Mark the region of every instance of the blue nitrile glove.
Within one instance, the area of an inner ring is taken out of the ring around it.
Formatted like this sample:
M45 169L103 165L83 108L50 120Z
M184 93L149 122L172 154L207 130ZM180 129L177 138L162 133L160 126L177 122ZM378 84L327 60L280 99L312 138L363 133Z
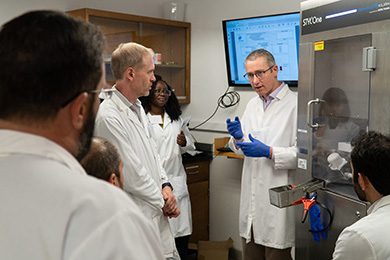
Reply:
M269 158L270 154L270 147L266 145L260 141L254 138L249 133L249 138L252 142L240 142L235 144L239 147L240 147L243 152L245 156L252 157L264 157Z
M311 230L314 231L319 231L324 229L324 228L321 221L321 212L317 204L314 204L309 210L310 222ZM311 232L314 240L318 242L320 242L320 233L323 239L326 239L326 231L324 231L319 233L315 232Z
M227 129L230 135L232 135L235 139L239 140L243 138L243 134L240 121L238 116L236 116L235 119L235 121L231 121L229 117L226 121L227 125Z

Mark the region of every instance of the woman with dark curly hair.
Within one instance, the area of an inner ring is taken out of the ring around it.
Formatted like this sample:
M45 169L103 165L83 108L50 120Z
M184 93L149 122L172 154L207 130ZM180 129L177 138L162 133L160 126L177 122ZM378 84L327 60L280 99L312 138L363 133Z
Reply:
M195 148L192 140L190 136L186 136L184 132L189 133L187 126L182 126L181 110L178 100L171 87L159 75L155 75L156 80L153 84L148 96L139 98L141 101L150 123L151 135L157 145L157 149L164 168L173 187L173 192L177 200L178 206L181 213L178 218L170 218L169 220L176 244L177 249L182 260L187 259L187 252L190 234L192 233L192 229L191 206L186 181L186 174L182 162L181 154L189 150Z

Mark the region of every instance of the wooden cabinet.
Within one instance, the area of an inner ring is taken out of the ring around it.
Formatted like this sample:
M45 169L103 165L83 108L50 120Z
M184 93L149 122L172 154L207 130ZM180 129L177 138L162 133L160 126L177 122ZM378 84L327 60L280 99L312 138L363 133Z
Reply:
M114 80L110 70L109 61L112 53L120 43L132 41L136 42L153 49L155 53L161 53L162 64L156 64L155 73L162 76L174 90L177 97L180 103L190 103L190 34L191 24L189 23L127 14L90 9L85 8L67 12L71 15L80 18L88 22L98 25L104 33L106 37L107 44L105 53L106 67L107 72L106 76L109 83L113 84Z
M187 180L188 188L190 196L192 212L193 233L190 238L190 243L197 244L199 240L209 240L209 169L210 161L201 161L199 162L189 163L185 163L184 167L187 174Z

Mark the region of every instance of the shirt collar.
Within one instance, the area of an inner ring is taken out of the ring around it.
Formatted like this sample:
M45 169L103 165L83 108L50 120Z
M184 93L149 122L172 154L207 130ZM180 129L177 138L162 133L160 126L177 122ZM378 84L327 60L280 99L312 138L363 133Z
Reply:
M73 172L81 174L86 174L85 171L73 155L56 143L48 139L41 136L17 131L1 129L0 132L0 156L8 156L12 154L23 154L37 156L47 158L56 161L65 165Z
M263 101L272 100L276 98L279 93L283 88L286 85L283 81L282 84L278 87L271 93L270 94L267 98L268 99L264 99L263 96L260 95L260 97Z
M123 96L121 92L117 90L115 84L113 87L116 91L114 93L127 107L131 107L132 105L130 101L124 96Z
M375 212L380 208L386 206L390 204L390 194L379 199L372 204L369 208L367 212L369 213L367 214L371 214Z
M121 92L117 90L115 84L113 87L116 91L114 92L117 96L126 106L131 108L132 106L137 107L138 110L142 105L141 101L138 98L134 103L133 105Z

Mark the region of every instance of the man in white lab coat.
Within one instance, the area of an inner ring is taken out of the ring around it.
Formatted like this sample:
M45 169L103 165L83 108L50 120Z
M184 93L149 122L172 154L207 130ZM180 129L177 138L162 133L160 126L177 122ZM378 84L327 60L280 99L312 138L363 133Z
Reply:
M295 169L296 164L297 97L286 84L277 80L278 68L272 54L262 48L249 54L245 61L246 76L257 95L249 101L241 121L237 116L234 121L227 119L228 130L232 137L229 143L230 148L238 155L245 155L242 175L241 198L240 204L239 229L242 240L244 260L261 259L271 260L282 259L291 259L291 249L294 245L294 217L287 212L291 209L280 209L269 204L269 188L288 184L289 169Z
M360 259L371 260L390 259L390 249L389 244L390 234L389 230L390 224L390 175L389 171L390 167L390 136L372 131L364 134L354 141L353 145L354 147L351 153L351 164L354 188L360 200L372 203L368 210L368 215L358 221L352 225L344 229L338 238L333 256L333 260L351 260Z
M169 183L157 153L156 145L150 136L146 115L138 98L149 94L152 82L156 80L154 76L153 50L136 43L132 42L119 45L112 55L111 66L116 82L112 97L103 101L100 107L96 120L95 135L103 137L109 140L119 149L123 162L124 190L133 196L147 219L153 220L155 227L159 230L164 252L166 259L179 259L174 239L167 217L176 217L180 214L175 197L172 192L173 186Z
M99 102L98 94L105 85L104 69L102 56L104 49L104 36L97 27L69 17L62 13L51 11L35 11L24 14L2 26L0 33L0 212L0 259L78 259L82 260L113 259L164 259L158 234L154 229L151 222L146 220L133 200L120 190L107 183L88 176L76 159L81 159L88 152ZM102 93L109 94L109 90Z
M188 251L189 239L192 232L192 219L191 204L187 184L187 175L182 162L182 154L191 150L196 150L187 125L189 117L183 120L180 115L182 113L179 102L171 86L159 75L155 75L156 80L152 85L151 91L147 97L141 97L140 100L149 120L151 135L157 146L157 151L168 177L174 188L173 192L180 210L180 216L177 218L170 218L169 222L175 238L176 247L181 259L188 259Z

